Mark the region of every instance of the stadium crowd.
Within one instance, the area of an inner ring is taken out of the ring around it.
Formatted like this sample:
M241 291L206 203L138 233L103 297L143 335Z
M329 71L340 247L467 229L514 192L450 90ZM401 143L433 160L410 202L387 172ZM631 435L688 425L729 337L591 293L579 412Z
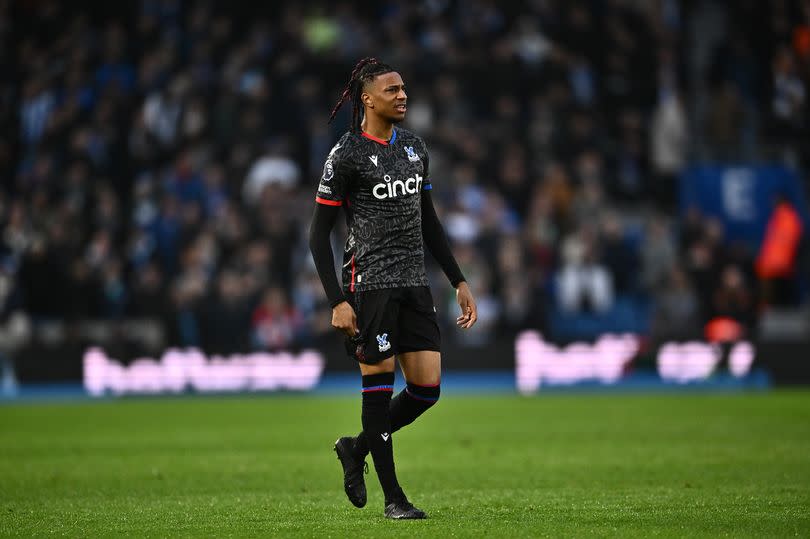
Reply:
M407 127L425 138L431 153L431 174L442 221L479 304L480 328L466 336L471 346L523 327L546 328L550 314L610 313L621 303L641 311L654 334L677 336L700 335L706 322L722 314L751 329L765 301L794 300L798 294L763 296L755 267L756 251L726 244L720 222L677 209L676 177L694 159L780 159L809 178L810 1L734 2L600 0L591 2L547 0L503 4L492 0L391 2L299 2L265 6L177 0L107 3L0 2L0 175L0 302L4 319L23 311L34 324L48 320L155 318L166 324L170 343L221 352L291 347L330 332L329 309L304 241L325 156L349 121L346 109L328 126L327 117L356 59L373 54L399 69L409 88ZM440 311L451 326L457 309L443 275L431 266Z

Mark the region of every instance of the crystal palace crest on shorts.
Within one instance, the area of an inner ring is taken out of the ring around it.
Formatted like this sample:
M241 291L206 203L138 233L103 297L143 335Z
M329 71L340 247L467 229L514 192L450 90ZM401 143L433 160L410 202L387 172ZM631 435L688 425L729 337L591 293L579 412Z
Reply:
M388 340L388 333L384 333L376 336L376 338L378 345L378 350L381 352L385 352L391 348L391 344Z

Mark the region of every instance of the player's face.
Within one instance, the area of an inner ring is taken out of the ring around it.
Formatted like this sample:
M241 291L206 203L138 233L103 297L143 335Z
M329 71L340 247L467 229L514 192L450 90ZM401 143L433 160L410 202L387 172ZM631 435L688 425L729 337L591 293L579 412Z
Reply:
M365 93L368 94L368 99L364 100L368 108L378 115L387 120L394 123L400 122L404 119L406 111L407 95L405 92L405 85L399 73L395 72L390 72L378 76L366 86Z

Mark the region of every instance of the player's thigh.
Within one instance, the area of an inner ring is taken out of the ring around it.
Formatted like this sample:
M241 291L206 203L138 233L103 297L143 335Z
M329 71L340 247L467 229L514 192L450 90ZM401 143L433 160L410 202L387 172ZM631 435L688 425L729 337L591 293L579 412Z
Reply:
M403 352L397 355L400 367L407 382L418 385L425 386L436 385L440 383L441 375L441 356L440 352L431 350L417 351Z
M393 358L396 351L394 347L396 340L396 334L399 302L392 296L392 290L374 290L358 292L349 296L349 300L356 312L359 334L353 338L345 338L347 354L362 365L377 366L391 358L389 371L394 371Z
M383 360L378 363L372 364L358 363L361 373L363 376L383 373L394 372L395 368L395 360L394 355L388 358Z
M397 346L395 350L397 356L410 352L432 351L439 352L441 348L441 337L436 310L430 291L428 287L411 287L403 290L401 303L399 307L397 329Z

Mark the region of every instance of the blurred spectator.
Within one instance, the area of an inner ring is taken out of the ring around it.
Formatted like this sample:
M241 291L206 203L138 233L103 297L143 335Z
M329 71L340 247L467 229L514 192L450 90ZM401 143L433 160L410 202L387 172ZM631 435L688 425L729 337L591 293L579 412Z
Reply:
M177 340L180 345L186 347L199 347L202 343L202 332L200 316L202 304L207 288L207 278L200 268L195 267L190 262L191 256L188 252L186 256L187 261L185 270L177 277L172 285L173 310L175 314L174 325L177 336Z
M794 281L796 276L798 248L803 234L803 225L800 217L793 206L783 197L779 196L776 201L756 263L756 272L761 281L763 289L763 300L766 304L783 305L791 305L796 303L797 293Z
M250 317L251 299L245 292L245 288L238 273L232 270L224 270L216 282L215 290L205 302L203 319L204 333L203 343L206 351L211 354L225 355L234 353L245 352L249 349L249 336L251 321Z
M570 181L563 167L558 163L551 163L545 169L541 187L549 201L551 205L552 217L555 223L559 228L564 229L570 225L569 221L574 195Z
M625 237L623 226L619 216L611 212L606 214L602 221L601 236L598 242L601 255L601 262L612 277L613 287L616 294L629 294L635 292L638 286L638 257L635 249L630 244Z
M723 81L711 90L709 106L709 111L705 128L709 144L713 151L712 157L717 160L727 161L739 159L742 139L742 121L744 112L737 88L730 81Z
M529 317L532 306L532 276L525 271L527 265L524 253L524 248L519 236L504 237L500 244L497 254L497 275L498 291L501 298L501 313L502 325L506 330L515 331L534 323Z
M331 311L323 287L317 274L312 268L304 273L297 276L295 289L293 293L294 304L300 308L307 334L304 338L318 338L330 334L333 330L331 323Z
M699 303L686 274L682 269L676 266L671 266L666 278L657 289L654 301L653 318L651 324L651 336L658 342L673 340L688 340L700 337L701 330Z
M172 81L166 92L156 92L149 96L144 103L143 110L143 123L146 132L150 135L165 149L171 149L178 141L183 103L188 91L188 80L179 76Z
M712 321L727 319L740 325L740 335L748 334L754 325L756 305L745 280L743 273L739 267L732 265L724 267L721 275L718 288L712 296L713 316Z
M557 278L558 295L558 303L563 310L570 313L584 311L605 312L612 306L614 297L614 288L611 276L606 268L598 263L594 249L593 241L586 232L580 231L570 235L563 241L562 252L563 263Z
M479 332L460 332L451 336L463 345L474 346L483 344L491 340L496 330L501 312L501 306L498 298L493 292L493 281L495 268L487 264L485 260L472 244L467 243L458 245L454 252L459 266L464 268L464 272L476 300L478 311L478 321L475 325L482 324ZM459 311L455 290L445 291L443 322L446 327L454 327Z
M525 228L525 240L528 252L528 266L537 273L540 278L547 276L555 263L556 247L561 232L553 220L553 209L551 201L544 191L535 189L531 202Z
M716 256L708 239L702 237L689 246L685 256L685 268L694 287L700 302L702 319L707 319L712 311L711 299L714 294L717 277L717 267L718 263Z
M661 207L668 210L674 207L676 191L676 183L677 177L686 164L688 144L688 130L686 114L680 96L677 92L669 92L661 97L654 112L651 128L651 161L654 173L652 191Z
M35 144L41 139L48 124L49 118L55 107L55 99L51 89L46 86L47 82L43 77L30 79L24 86L20 111L21 133L23 141L29 144Z
M773 135L774 139L784 145L786 150L792 152L798 151L797 144L808 132L807 84L798 75L793 54L787 46L783 46L777 52L773 61L773 94L771 106L771 110L773 117ZM796 159L797 155L787 155L791 159Z
M108 261L100 271L100 287L102 291L102 299L101 314L104 318L117 319L121 318L125 313L129 298L128 293L123 277L123 272L121 262L117 259L113 258Z
M648 224L643 241L640 247L641 263L641 276L640 283L644 289L653 295L658 290L667 289L666 281L672 278L672 269L676 262L677 253L673 239L666 222L660 217L651 219Z
M0 266L0 395L10 396L17 392L17 381L14 365L15 356L19 349L27 343L31 337L31 326L29 317L22 309L23 305L20 296L19 289L15 287L13 269L8 262Z
M167 294L165 279L159 265L153 262L149 262L137 270L133 278L132 288L132 299L129 304L129 313L133 316L143 318L149 317L159 319L165 323L169 320L171 313L171 307Z
M299 311L293 306L289 304L282 289L277 287L271 287L265 290L261 302L253 312L252 321L252 343L257 348L267 350L281 349L292 346L296 341L302 328L303 320Z
M583 223L602 212L608 203L604 190L605 174L603 160L598 152L591 150L582 153L578 156L575 163L576 179L580 185L579 196L573 201L576 222Z
M286 189L291 189L297 186L300 175L299 166L287 155L282 145L274 145L269 148L267 153L261 157L252 165L244 182L243 197L246 204L254 204L259 200L264 189L270 185L277 185Z

